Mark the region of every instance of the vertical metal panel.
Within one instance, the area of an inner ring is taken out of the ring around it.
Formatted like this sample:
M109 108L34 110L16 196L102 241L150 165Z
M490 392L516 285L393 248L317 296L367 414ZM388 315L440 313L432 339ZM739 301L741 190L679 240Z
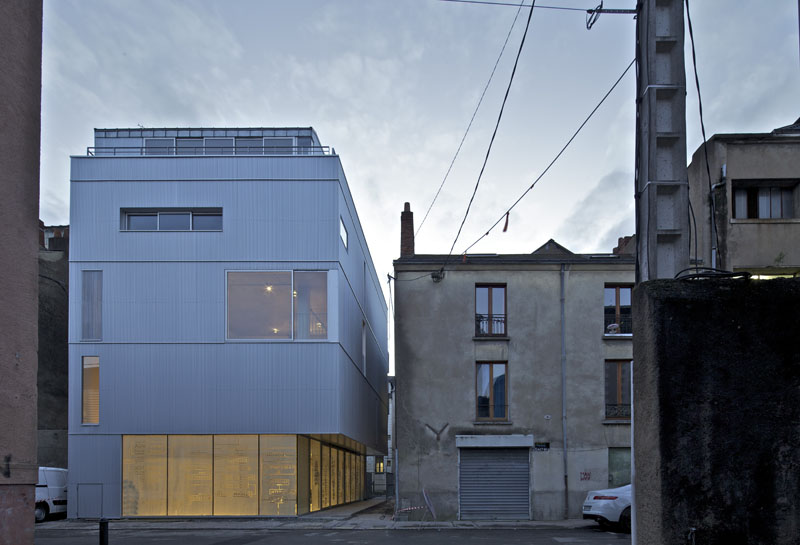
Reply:
M117 435L77 435L69 434L68 516L72 518L79 516L99 516L90 513L99 513L103 516L112 517L120 517L121 479L121 438ZM101 495L97 487L83 489L85 496L79 497L78 484L82 487L89 485L98 485L102 490Z
M526 520L530 518L530 480L529 449L525 448L504 449L498 448L461 448L460 453L459 480L459 511L461 520Z

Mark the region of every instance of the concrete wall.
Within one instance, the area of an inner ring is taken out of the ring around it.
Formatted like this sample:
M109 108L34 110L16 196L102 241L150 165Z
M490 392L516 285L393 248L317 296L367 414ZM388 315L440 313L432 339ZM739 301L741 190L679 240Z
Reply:
M636 503L638 542L653 545L683 543L690 528L696 528L694 543L714 545L761 544L796 544L800 529L800 402L800 347L795 336L800 317L800 281L779 279L770 281L706 280L693 282L662 280L640 284L634 292L634 359Z
M42 0L0 2L0 72L2 76L0 91L0 183L4 194L0 202L0 294L0 543L21 545L33 543L34 486L37 481L36 403L38 287L37 275L40 126L42 16Z
M795 188L794 219L733 219L733 184L738 181L763 181L767 186L769 181L799 181L800 177L800 137L757 135L715 135L708 143L711 184L721 184L714 189L716 203L716 224L720 243L717 267L729 270L746 269L787 268L800 271L800 187ZM689 168L690 194L697 220L698 240L698 256L706 267L711 267L711 228L708 181L703 146L694 152ZM695 259L693 247L690 258ZM721 173L725 164L725 178Z
M399 454L396 467L401 507L423 505L422 488L431 496L438 518L455 519L458 511L458 462L457 435L533 435L534 441L551 443L549 450L532 452L531 506L534 520L564 518L564 482L561 377L560 267L558 263L511 266L450 265L442 282L434 283L429 276L413 280L425 274L423 266L404 265L401 260L395 262L396 439ZM567 410L569 516L580 517L582 501L588 490L608 487L608 448L630 446L630 425L604 423L604 359L632 357L631 337L604 339L603 294L604 282L633 282L633 262L608 265L570 264L566 274ZM508 361L508 422L476 421L476 365L477 361ZM475 333L475 283L507 283L507 339L473 338Z

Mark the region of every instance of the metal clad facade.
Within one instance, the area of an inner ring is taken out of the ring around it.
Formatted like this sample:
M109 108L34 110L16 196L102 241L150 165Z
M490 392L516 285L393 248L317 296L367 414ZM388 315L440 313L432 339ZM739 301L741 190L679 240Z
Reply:
M530 485L529 448L461 448L459 455L459 512L461 520L530 520Z
M121 436L127 434L343 434L371 450L385 452L385 401L388 366L386 306L338 156L186 156L72 157L70 276L79 279L87 271L102 271L102 340L88 343L81 338L82 301L79 283L70 294L69 460L70 468L69 517L121 516ZM296 271L327 271L327 338L323 340L226 340L227 294L226 272L243 270ZM222 231L126 231L125 212L130 209L210 209L222 210ZM81 424L81 357L96 356L100 359L99 425ZM361 371L361 321L369 324L368 352L372 365L366 377ZM94 142L99 146L129 146L134 138L104 136ZM347 220L351 243L346 251L339 239L339 217Z

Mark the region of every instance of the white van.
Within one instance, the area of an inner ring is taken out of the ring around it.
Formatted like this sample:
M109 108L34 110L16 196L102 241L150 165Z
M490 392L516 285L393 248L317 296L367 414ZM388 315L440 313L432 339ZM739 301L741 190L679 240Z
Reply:
M48 467L39 467L38 474L38 482L36 486L35 517L36 522L43 522L50 514L66 512L67 506L67 469Z

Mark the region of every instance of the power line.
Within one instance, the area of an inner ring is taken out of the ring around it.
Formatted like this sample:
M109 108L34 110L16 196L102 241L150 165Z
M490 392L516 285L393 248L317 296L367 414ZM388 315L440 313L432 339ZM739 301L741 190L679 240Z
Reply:
M716 223L716 205L714 197L710 171L706 133L704 125L702 102L696 60L696 55L692 24L689 9L689 0L685 0L686 12L691 45L693 67L698 100L699 113L701 130L703 141L703 147L711 207L711 227L714 234L715 250L719 250L719 240ZM697 244L695 244L695 253L697 250ZM697 255L695 261L697 265Z
M534 181L522 194L500 217L485 233L464 250L464 254L481 240L487 236L534 187L542 178L565 151L598 109L617 86L635 63L635 58L627 67L616 81L578 128L567 142L561 149L555 157Z
M516 7L521 5L520 4L505 2L494 2L483 0L441 0L439 1L448 2L472 4L502 6L512 6ZM522 7L534 7L537 9L545 9L571 11L580 11L584 12L591 11L590 9L573 7L555 6L544 5L534 6L535 1L530 6L522 4Z
M490 155L491 151L500 123L518 64L528 31L533 13L534 5L531 4L526 25L517 54L508 85L503 100L495 127L473 192L455 238L448 254L448 258L445 262L442 268L446 265L453 251L467 218L479 186L483 174Z
M522 8L523 0L520 4L511 26L506 37L500 52L485 86L465 132L442 181L434 197L416 231L414 236L417 236L436 201L449 175L458 156L475 118L501 59L512 32Z

